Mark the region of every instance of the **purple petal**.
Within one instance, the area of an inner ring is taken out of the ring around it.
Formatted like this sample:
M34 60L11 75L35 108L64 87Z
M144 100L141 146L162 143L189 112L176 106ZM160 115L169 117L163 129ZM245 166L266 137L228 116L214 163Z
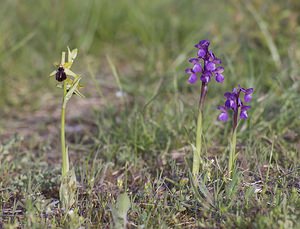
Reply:
M249 94L246 93L244 97L244 101L247 103L251 101L252 100L252 96L253 95Z
M246 94L252 94L254 90L253 88L250 88L246 89Z
M218 116L218 120L225 122L228 120L228 113L227 112L223 112Z
M220 59L215 57L216 58L212 61L216 64L221 64L222 62Z
M194 84L197 80L197 75L194 73L192 73L189 78L188 81L189 83Z
M199 59L197 58L191 58L190 57L189 62L195 64L199 62Z
M216 68L214 72L216 73L220 73L219 74L224 72L224 67L220 66Z
M199 44L202 46L204 46L208 47L210 45L210 41L208 40L201 40L200 42L199 40Z
M211 82L210 81L211 76L209 74L205 73L201 75L200 80L205 83Z
M241 111L240 116L241 119L247 119L248 117L247 111L245 110L243 111Z
M216 68L215 64L212 62L207 62L205 66L208 71L214 71Z
M250 106L242 106L241 109L241 111L245 111L250 109L252 107Z
M213 52L212 51L208 51L208 60L210 61L214 61L215 60L215 56Z
M202 68L200 64L198 63L194 65L192 70L196 73L198 72L202 72Z
M231 99L227 99L225 103L225 106L228 108L230 108L234 110L236 109L236 105L235 101Z
M218 108L216 108L222 112L226 112L227 110L228 109L224 106L218 106Z
M232 93L228 92L227 91L224 95L224 97L228 99L232 97Z
M202 48L206 47L206 48L210 45L210 41L208 40L200 40L202 41L198 41L200 42L194 46L197 48Z
M198 53L197 53L199 58L204 58L206 55L206 50L202 48L201 47L198 51Z
M238 85L238 89L242 91L244 93L246 93L246 89L241 87L239 86L241 85Z
M187 68L186 70L185 68L185 72L188 74L190 74L194 73L192 69L191 68Z
M222 83L224 80L224 76L221 74L217 73L215 77L216 81L220 83Z

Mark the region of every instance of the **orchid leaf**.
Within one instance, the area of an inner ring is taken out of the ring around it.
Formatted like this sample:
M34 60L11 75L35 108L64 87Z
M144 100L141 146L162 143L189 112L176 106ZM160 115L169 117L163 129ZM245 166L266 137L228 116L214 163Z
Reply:
M75 173L74 168L72 168L72 169L68 171L66 175L62 177L61 185L60 187L59 194L62 208L63 208L66 210L70 209L75 202L76 196L77 185Z
M127 223L127 218L128 210L130 209L131 205L131 203L127 193L123 193L118 196L117 201L114 207L112 207L112 212L114 224L114 228L117 229L119 229L128 228L126 227Z

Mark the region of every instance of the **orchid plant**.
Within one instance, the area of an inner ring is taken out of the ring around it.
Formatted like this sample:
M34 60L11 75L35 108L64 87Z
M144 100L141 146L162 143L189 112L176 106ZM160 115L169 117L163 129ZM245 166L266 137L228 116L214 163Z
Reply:
M202 139L202 121L204 105L205 100L208 89L208 84L213 76L218 83L223 83L224 79L223 73L224 69L222 66L218 66L221 62L221 60L217 58L211 50L209 50L210 41L206 40L202 40L194 46L198 49L197 53L197 57L189 59L189 62L193 64L193 68L187 68L185 71L189 76L188 82L192 84L196 83L200 78L201 84L201 90L199 102L198 113L197 125L196 140L196 146L197 147L193 146L193 162L192 171L194 178L198 175L200 168L201 161Z
M223 95L226 99L226 100L224 105L218 107L218 108L221 112L221 113L218 117L219 120L225 122L228 120L229 116L228 111L232 110L233 112L233 123L232 134L231 138L230 149L228 165L228 174L230 178L235 165L236 159L237 156L236 153L236 135L238 123L239 118L240 119L244 119L244 120L248 118L248 115L247 111L252 107L244 104L250 102L252 98L252 96L254 89L252 88L247 88L249 89L242 88L239 84L238 88L234 88L231 92L227 92ZM244 96L243 101L240 97L241 93L245 95Z
M69 165L68 147L66 146L65 135L65 115L66 107L68 102L71 98L73 94L75 94L81 97L84 97L80 91L81 85L79 84L82 77L70 70L77 55L78 50L73 48L72 52L68 47L68 51L67 62L66 59L66 52L62 52L61 61L59 65L55 65L57 69L52 72L49 76L54 76L58 82L57 87L62 88L63 90L62 100L61 115L61 126L60 137L61 143L62 165L62 177L60 191L60 199L63 209L69 209L73 205L75 201L76 183L76 179L74 169L70 170Z

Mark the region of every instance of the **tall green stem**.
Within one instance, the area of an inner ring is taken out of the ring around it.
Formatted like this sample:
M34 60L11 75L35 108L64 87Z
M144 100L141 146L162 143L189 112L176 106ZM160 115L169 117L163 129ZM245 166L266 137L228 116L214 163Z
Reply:
M65 135L65 112L66 106L65 97L67 92L66 87L66 83L64 80L63 85L63 98L61 114L61 143L62 161L62 177L64 177L69 170L68 155L67 148L66 150Z
M197 123L196 142L196 147L193 151L193 163L192 172L194 177L198 176L200 168L201 160L202 140L202 121L203 109L204 103L208 88L207 87L207 83L202 82L200 100L199 98L199 103L198 116Z
M194 149L193 158L193 166L192 171L194 176L197 176L199 172L200 168L201 155L202 141L202 111L200 108L199 111L197 122L196 142L196 149Z
M232 172L234 168L235 164L236 156L236 129L233 130L231 141L230 144L230 150L228 166L228 176L230 177L232 176Z

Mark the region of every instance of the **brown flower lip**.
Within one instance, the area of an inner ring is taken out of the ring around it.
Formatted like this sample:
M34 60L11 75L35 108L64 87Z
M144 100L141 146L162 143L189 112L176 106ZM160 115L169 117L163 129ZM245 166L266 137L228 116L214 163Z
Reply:
M67 79L67 76L64 70L63 66L59 66L56 73L56 80L60 82L61 82Z

